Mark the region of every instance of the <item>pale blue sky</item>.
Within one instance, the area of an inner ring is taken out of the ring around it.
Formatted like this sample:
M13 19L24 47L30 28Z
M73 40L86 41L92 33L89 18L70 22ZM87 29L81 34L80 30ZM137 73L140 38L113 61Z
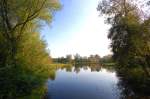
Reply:
M59 57L67 55L65 54L70 54L74 55L74 54L78 53L83 56L87 56L91 54L100 54L98 55L103 56L109 54L110 54L109 44L110 42L107 38L107 34L109 27L108 25L104 24L104 18L97 16L99 15L96 9L96 8L98 4L99 0L60 0L60 1L63 6L61 10L55 14L53 21L50 26L47 25L42 28L42 35L44 35L44 39L46 40L48 44L48 48L50 49L52 58L53 57Z

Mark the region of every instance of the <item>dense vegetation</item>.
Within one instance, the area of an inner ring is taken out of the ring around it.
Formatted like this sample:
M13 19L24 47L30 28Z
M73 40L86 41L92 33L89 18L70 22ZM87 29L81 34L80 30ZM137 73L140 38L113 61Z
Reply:
M43 86L43 84L48 76L49 70L50 70L49 66L51 62L51 56L50 58L49 53L46 49L46 44L44 40L40 38L39 30L40 26L46 22L46 23L50 23L52 20L53 13L59 9L60 8L60 4L54 0L0 0L0 47L1 45L0 52L0 99L15 99L23 97L29 95L33 92L33 89L40 88L38 87ZM36 99L41 98L36 95ZM27 99L34 98L32 97L28 97Z
M106 22L111 25L111 27L109 31L108 38L111 39L111 46L113 54L113 58L116 62L118 65L117 64L118 75L122 76L122 79L124 79L124 82L130 83L135 92L140 91L144 93L145 94L149 94L150 92L149 88L150 80L150 29L149 31L150 25L150 20L149 9L149 4L148 2L143 0L141 3L140 0L102 0L99 4L97 9L100 13L100 14L105 16L106 18Z
M39 28L44 24L47 23L47 24L51 23L54 12L60 9L60 3L56 0L0 0L0 64L0 99L37 99L42 97L40 93L44 93L43 87L45 80L49 77L55 80L55 73L54 69L58 66L53 67L51 63L52 60L46 47L46 43L40 36ZM138 0L102 0L99 4L97 9L100 13L106 17L106 22L111 25L110 32L109 30L108 38L111 39L111 46L113 54L113 58L117 64L116 68L118 72L118 76L122 76L123 81L131 84L131 88L133 88L134 92L140 91L144 94L150 94L150 30L150 16L146 10L149 6L149 2L145 2L139 3ZM110 56L107 56L102 58L97 55L92 55L88 57L82 57L78 54L74 56L74 59L72 59L71 55L67 55L65 59L64 57L60 58L54 59L54 62L59 63L63 63L62 68L66 66L65 64L75 64L76 70L78 73L78 66L96 63L100 64L113 62ZM68 65L68 72L72 68ZM34 91L38 89L38 92ZM142 5L142 7L138 6Z
M102 65L104 63L112 63L113 62L112 57L112 55L108 55L101 57L97 54L95 55L86 56L82 56L78 54L77 54L73 56L71 55L66 55L66 57L53 58L53 62L56 63L71 64L73 65L74 64L88 65L91 64L101 64Z

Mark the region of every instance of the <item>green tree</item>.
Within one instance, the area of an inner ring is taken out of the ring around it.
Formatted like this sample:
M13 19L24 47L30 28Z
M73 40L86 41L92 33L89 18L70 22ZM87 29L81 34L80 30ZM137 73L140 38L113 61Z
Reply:
M41 23L41 21L51 22L53 12L59 7L58 2L56 2L52 0L1 0L0 3L0 28L1 26L0 32L3 37L5 40L5 42L3 42L8 44L7 49L9 52L6 58L11 58L11 63L10 61L11 67L13 63L15 66L16 59L15 55L16 55L19 43L24 33L27 32L30 27L31 26L32 26L31 29L34 27L38 27ZM8 65L8 62L7 63Z
M50 63L51 60L49 55L46 49L46 43L40 38L39 31L39 27L45 23L50 23L52 20L53 13L59 9L60 7L60 3L55 0L0 0L0 47L1 45L0 54L0 87L1 85L0 92L0 98L3 99L15 99L19 97L31 94L32 89L39 87L44 81L46 77L45 75L48 73L48 67Z
M138 1L128 0L104 0L100 2L97 9L101 14L106 16L106 22L112 26L110 29L108 36L109 39L111 39L111 47L114 54L113 53L113 57L120 65L124 66L139 65L143 67L143 69L147 75L150 75L148 70L150 65L148 65L149 63L150 50L149 44L149 40L148 38L150 34L148 26L149 26L149 18L143 20L142 16L141 15L141 10L143 10L139 8L137 4Z
M68 63L72 63L72 55L66 55L67 64Z

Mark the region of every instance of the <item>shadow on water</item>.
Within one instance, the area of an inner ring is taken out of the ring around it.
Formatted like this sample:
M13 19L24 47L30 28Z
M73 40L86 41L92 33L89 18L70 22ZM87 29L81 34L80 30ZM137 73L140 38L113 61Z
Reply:
M120 92L121 99L150 99L150 79L146 77L145 76L140 70L140 69L135 72L134 71L133 69L128 70L127 68L125 71L119 70L117 70L117 77L119 78L118 87L120 90L121 88L121 94Z

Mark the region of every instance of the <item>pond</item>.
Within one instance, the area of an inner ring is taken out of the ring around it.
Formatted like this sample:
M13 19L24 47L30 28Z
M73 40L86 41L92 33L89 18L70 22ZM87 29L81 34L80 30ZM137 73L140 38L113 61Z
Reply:
M52 80L50 78L47 83L48 89L47 98L50 99L120 99L121 90L120 89L118 86L119 79L116 75L116 74L115 70L106 69L99 66L93 68L86 66L82 66L84 67L75 67L59 69L56 72L56 78Z

